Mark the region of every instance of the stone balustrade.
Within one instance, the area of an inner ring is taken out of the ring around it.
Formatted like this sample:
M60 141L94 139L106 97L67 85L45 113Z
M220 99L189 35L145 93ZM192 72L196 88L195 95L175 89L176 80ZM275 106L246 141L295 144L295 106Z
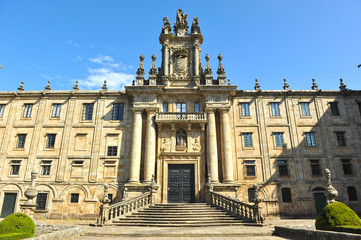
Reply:
M153 192L149 191L133 198L124 200L120 202L109 205L110 204L104 204L100 206L100 217L98 218L97 225L102 225L110 222L110 221L124 217L129 214L133 212L135 212L144 208L151 205L152 203L152 193Z
M259 223L263 223L263 217L261 216L259 207L257 204L253 205L247 204L242 202L222 195L214 192L212 191L208 191L207 203L211 205L221 209L224 211L226 211L230 214L242 219L248 220L252 222Z
M180 122L184 121L197 122L207 122L207 114L203 112L181 112L183 113L177 112L160 112L156 113L156 122Z

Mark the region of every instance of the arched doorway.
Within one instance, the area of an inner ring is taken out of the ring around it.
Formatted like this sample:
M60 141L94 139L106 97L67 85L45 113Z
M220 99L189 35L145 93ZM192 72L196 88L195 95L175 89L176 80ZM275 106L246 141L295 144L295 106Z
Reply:
M312 192L314 196L314 200L316 211L316 215L319 215L327 204L326 198L324 194L325 189L321 187L317 187L313 189Z

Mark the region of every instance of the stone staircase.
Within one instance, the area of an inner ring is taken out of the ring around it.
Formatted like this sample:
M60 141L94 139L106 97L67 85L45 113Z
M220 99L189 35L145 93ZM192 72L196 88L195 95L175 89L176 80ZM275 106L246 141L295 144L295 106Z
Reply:
M210 206L205 203L188 203L186 204L157 204L144 209L122 218L113 221L113 225L122 226L142 226L165 227L189 227L212 226L220 226L243 225L247 224L247 222L235 218L222 211Z

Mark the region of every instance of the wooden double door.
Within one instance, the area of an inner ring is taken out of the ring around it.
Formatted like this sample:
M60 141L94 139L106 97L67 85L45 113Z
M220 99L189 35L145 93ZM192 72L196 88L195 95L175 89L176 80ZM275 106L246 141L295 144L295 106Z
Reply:
M168 167L168 203L185 203L194 202L195 198L195 189L194 168L194 164L169 164Z

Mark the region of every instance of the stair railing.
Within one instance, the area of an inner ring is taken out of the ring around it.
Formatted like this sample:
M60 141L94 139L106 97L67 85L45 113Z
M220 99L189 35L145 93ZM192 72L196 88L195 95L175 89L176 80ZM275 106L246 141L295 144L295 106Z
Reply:
M109 186L106 184L104 184L104 195L101 200L102 204L100 207L100 213L96 225L101 225L109 223L113 220L125 217L133 212L136 212L143 209L156 203L156 194L158 187L154 182L154 178L152 178L152 182L150 186L148 191L138 196L128 199L127 198L126 187L123 196L123 200L119 202L113 204L109 204L110 200L108 197L108 190Z
M258 196L254 205L249 205L251 204L244 203L237 199L233 199L229 197L220 194L213 191L213 187L210 181L208 181L207 186L208 188L206 200L208 205L214 206L238 218L248 220L252 222L259 223L263 223L264 218L261 214Z

